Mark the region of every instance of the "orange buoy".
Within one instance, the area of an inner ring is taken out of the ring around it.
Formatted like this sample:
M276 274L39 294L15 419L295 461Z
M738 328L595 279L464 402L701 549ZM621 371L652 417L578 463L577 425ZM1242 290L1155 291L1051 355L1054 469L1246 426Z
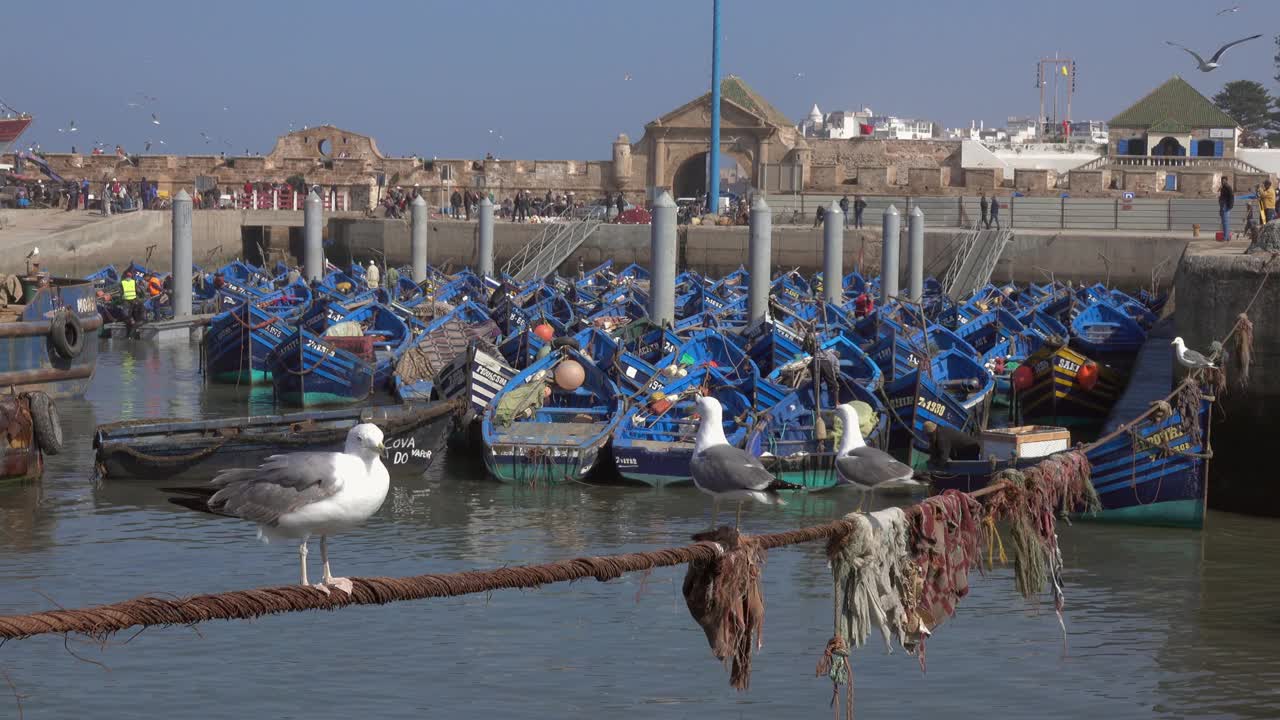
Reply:
M1013 371L1011 379L1014 389L1020 392L1024 391L1031 387L1034 382L1034 372L1030 365L1022 365Z
M1089 391L1096 387L1099 377L1099 369L1095 361L1090 360L1083 364L1077 372L1076 377L1077 384L1086 391Z
M579 388L585 381L585 371L581 364L574 360L564 360L557 365L555 371L555 379L557 386L563 390L571 392Z
M542 323L534 327L534 334L538 337L547 342L551 341L554 335L554 328L548 324Z

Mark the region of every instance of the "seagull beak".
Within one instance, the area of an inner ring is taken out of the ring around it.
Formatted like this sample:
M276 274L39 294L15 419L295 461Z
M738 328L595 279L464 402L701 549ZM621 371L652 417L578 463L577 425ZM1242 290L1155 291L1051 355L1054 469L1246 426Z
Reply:
M388 453L384 443L380 442L375 446L381 457L386 457Z

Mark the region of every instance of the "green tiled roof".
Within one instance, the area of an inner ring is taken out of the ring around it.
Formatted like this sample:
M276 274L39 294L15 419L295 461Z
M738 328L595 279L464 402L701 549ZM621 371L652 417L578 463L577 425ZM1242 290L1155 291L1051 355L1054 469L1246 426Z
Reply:
M1239 124L1180 77L1176 75L1110 120L1110 127L1160 128L1162 132L1185 132L1186 130L1172 130L1168 127L1198 128L1223 127L1234 128Z
M1192 130L1191 126L1176 120L1169 119L1165 119L1156 122L1148 128L1149 132L1172 134L1183 134L1188 133Z
M722 99L727 100L739 105L764 118L771 124L783 127L790 127L796 125L787 116L763 98L740 78L734 75L728 75L723 78L721 84Z

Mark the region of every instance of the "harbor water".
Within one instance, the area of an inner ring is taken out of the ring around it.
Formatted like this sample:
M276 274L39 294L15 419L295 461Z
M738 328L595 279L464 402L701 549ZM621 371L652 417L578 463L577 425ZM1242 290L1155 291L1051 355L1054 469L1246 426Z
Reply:
M395 718L515 716L530 720L622 713L639 718L830 717L831 683L813 672L832 630L831 582L821 543L771 551L763 575L766 614L763 649L754 656L750 692L735 692L680 597L684 568L522 591L281 616L120 634L102 646L74 637L43 636L0 646L0 673L17 689L24 718ZM1280 717L1280 630L1272 609L1280 584L1272 559L1280 552L1280 522L1210 512L1204 532L1080 523L1060 526L1066 582L1066 648L1049 598L1030 605L1016 594L1010 567L971 577L971 593L927 644L927 674L901 650L886 656L878 636L853 656L857 714L866 719L977 714L998 717ZM0 486L0 614L104 603L147 594L182 595L297 582L297 547L260 543L249 523L193 513L170 504L160 487L184 484L182 476L109 483L95 480L91 439L96 423L143 417L209 417L270 412L271 399L228 388L202 388L197 345L105 342L87 398L59 402L68 450L51 459L42 482ZM476 459L442 453L424 477L392 468L392 492L369 524L330 543L335 574L396 576L487 568L680 545L709 523L709 501L694 489L572 485L535 489L492 482ZM751 507L743 516L746 532L778 531L826 521L858 507L857 494L837 491L797 497L784 508ZM17 699L0 682L0 717L18 717ZM312 549L312 575L319 576L319 553Z

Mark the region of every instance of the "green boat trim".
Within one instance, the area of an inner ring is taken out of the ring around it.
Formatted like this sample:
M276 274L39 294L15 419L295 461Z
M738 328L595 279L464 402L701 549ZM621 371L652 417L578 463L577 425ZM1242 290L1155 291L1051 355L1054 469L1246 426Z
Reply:
M272 380L272 373L261 370L231 371L216 373L210 377L212 382L220 384L230 384L251 385L270 384Z
M1156 526L1190 528L1202 528L1204 521L1204 504L1203 500L1183 499L1184 500L1169 501L1104 510L1096 515L1078 515L1078 519L1094 521Z

